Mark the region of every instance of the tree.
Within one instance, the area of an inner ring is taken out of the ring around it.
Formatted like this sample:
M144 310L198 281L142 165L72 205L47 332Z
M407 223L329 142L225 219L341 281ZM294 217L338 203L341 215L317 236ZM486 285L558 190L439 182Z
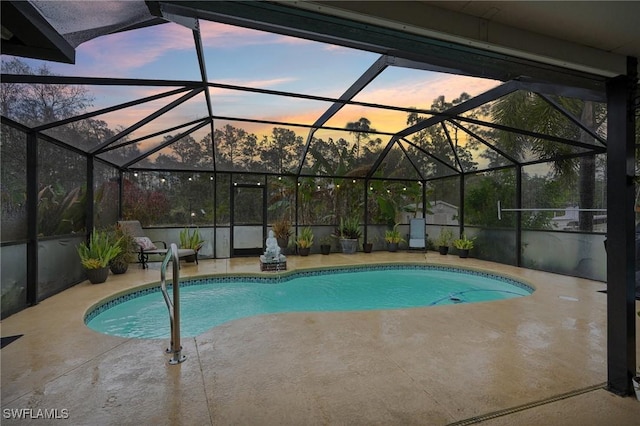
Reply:
M364 117L361 117L358 121L354 122L348 122L346 125L346 129L350 130L350 133L354 135L356 140L356 144L355 157L358 158L360 157L360 145L362 139L368 139L370 132L374 132L376 130L371 127L371 121Z
M32 127L72 117L81 114L92 105L93 97L85 86L76 85L40 84L8 84L4 83L0 105L2 109L1 114ZM7 61L2 61L1 68L3 73L16 74L54 75L45 63L38 69L32 69L28 64L17 58L13 58Z
M532 92L518 91L499 99L491 109L493 121L499 124L579 141L585 143L593 143L591 135L568 121L565 117L544 99ZM580 153L576 149L569 145L540 138L533 138L528 136L505 131L492 131L493 139L497 146L518 160L524 160L527 155L534 155L541 159ZM552 163L554 173L550 178L563 180L566 185L578 184L580 197L579 207L583 209L594 208L595 198L595 156L582 156L578 158L556 158ZM580 120L586 127L596 130L606 121L606 112L603 105L577 99L561 97L554 97L555 101ZM593 212L580 212L579 230L589 232L593 231Z
M423 175L437 177L450 175L455 173L452 168L459 169L458 160L462 167L462 171L468 172L476 169L477 165L470 150L477 145L477 141L469 140L463 145L459 139L456 127L449 135L453 137L451 143L441 125L433 125L414 133L409 140L441 161L441 163L426 156L415 147L409 147L408 151L413 155L423 171ZM446 101L444 94L433 100L431 108L436 111L444 111L468 99L470 95L463 93L451 102ZM415 125L428 118L411 111L407 118L407 124L411 126ZM448 168L444 163L449 164Z
M219 167L223 169L234 170L248 170L256 154L257 144L257 138L254 134L249 134L243 129L235 127L227 123L222 129L216 129L214 132L214 138L216 149L216 160Z
M271 137L264 136L261 145L260 159L266 166L268 170L278 173L292 172L297 165L299 160L298 153L298 147L303 146L303 141L302 137L296 135L294 131L284 128L274 127L272 131Z
M207 160L211 158L208 154L208 150L206 145L204 145L202 141L197 141L190 135L186 135L169 145L173 152L178 158L180 163L195 168L204 164L206 164Z
M158 189L153 188L153 184L149 182L145 185L137 184L125 178L123 185L123 219L128 220L139 220L144 227L155 223L168 211L170 204L164 192Z

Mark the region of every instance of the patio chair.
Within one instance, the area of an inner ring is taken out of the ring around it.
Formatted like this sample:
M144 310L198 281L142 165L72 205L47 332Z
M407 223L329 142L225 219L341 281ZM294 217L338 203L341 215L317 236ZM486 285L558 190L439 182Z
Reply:
M424 218L413 218L410 222L410 233L408 241L409 241L409 248L426 250L426 227Z
M138 260L142 265L143 269L148 268L148 261L149 255L165 255L167 252L167 244L163 241L153 241L148 237L145 234L139 221L135 220L130 220L126 221L118 221L118 225L121 227L133 237L139 247L138 256ZM197 251L190 249L178 249L178 257L183 258L189 256L194 256L196 264L198 263ZM162 247L158 247L161 243Z

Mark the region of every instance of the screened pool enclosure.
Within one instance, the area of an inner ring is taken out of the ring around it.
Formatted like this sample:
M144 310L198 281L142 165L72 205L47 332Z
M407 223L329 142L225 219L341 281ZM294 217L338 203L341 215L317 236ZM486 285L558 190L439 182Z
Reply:
M184 227L198 227L205 240L200 259L259 255L271 225L284 219L292 224L293 239L302 227L312 227L316 240L311 253L318 253L320 241L333 241L333 251L340 251L332 235L342 219L356 218L365 242L374 243L374 250L385 250L384 232L396 225L406 239L411 218L426 219L429 249L444 229L476 239L472 257L609 282L609 309L610 353L634 346L635 329L628 326L632 285L634 209L634 145L638 146L637 58L628 57L626 75L605 77L493 53L336 17L331 17L275 2L3 2L1 190L2 317L10 315L86 279L75 249L94 228L112 228L118 219L139 220L151 238L176 243ZM627 361L609 361L612 389L626 389ZM21 35L17 48L4 20L32 32ZM44 35L43 49L29 47ZM295 255L295 244L290 244L286 254Z
M406 236L411 217L425 217L430 246L443 228L475 238L474 257L601 280L606 280L605 234L607 230L606 189L607 108L605 93L518 78L506 81L457 74L439 65L200 19L189 28L178 21L105 36L79 47L76 67L4 56L2 64L2 199L3 282L13 282L13 288L3 288L3 316L85 279L75 249L90 229L112 226L119 218L139 220L156 239L176 242L183 227L198 227L207 239L200 256L217 258L260 253L270 225L283 218L291 222L294 236L302 226L311 226L318 241L331 236L341 218L358 217L365 241L374 243L374 250L384 250L384 231L396 223ZM30 238L37 239L37 287L29 291L26 282ZM82 64L101 63L91 56L108 47L123 57L107 59L121 62L106 70ZM149 53L152 38L168 45L162 52ZM147 52L148 56L135 65L125 63Z

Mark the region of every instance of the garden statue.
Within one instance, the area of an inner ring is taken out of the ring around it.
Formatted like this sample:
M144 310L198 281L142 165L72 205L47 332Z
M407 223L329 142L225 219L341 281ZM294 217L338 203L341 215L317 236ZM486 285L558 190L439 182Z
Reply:
M266 249L264 253L260 258L262 263L281 263L286 261L286 257L281 254L281 250L279 246L272 230L270 230L268 234L268 238L266 240Z

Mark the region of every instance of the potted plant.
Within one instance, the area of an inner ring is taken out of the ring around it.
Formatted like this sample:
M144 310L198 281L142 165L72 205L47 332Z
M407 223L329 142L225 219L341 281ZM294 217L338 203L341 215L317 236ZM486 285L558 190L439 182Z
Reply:
M120 253L113 258L109 263L109 268L113 274L122 274L126 272L130 263L134 260L133 254L136 250L136 245L135 240L131 234L124 228L116 224L113 230L112 236L114 240L119 241Z
M337 235L340 240L343 254L352 254L357 251L358 243L362 233L359 226L359 219L356 217L350 217L346 219L341 218L339 227L337 231Z
M460 258L467 258L470 250L474 247L474 243L473 239L468 239L462 234L459 238L453 241L453 245L460 252L458 253Z
M187 228L186 228L180 232L180 248L185 249L190 249L195 250L196 254L185 257L185 261L190 262L195 262L197 255L197 253L202 246L204 242L199 233L199 229L197 228L193 229L193 232Z
M392 229L386 231L384 238L387 244L388 250L391 252L396 252L398 248L399 243L406 241L401 237L400 232L397 228L398 224L396 223Z
M313 241L314 237L311 227L306 227L301 230L299 235L296 240L296 244L298 248L298 253L302 256L308 256L310 251L311 246L313 245Z
M113 240L106 231L98 231L94 229L90 236L89 242L84 242L79 245L77 250L83 266L87 273L87 277L92 284L96 284L105 282L108 276L109 270L109 262L120 253L120 240Z
M363 245L363 252L366 253L371 253L373 248L373 243L371 242L364 242Z
M277 221L272 224L272 229L277 240L279 247L283 250L287 248L289 243L289 239L292 234L291 229L291 224L287 219L282 219Z
M325 255L329 255L331 250L331 238L330 236L326 236L322 238L321 238L320 242L321 242L320 246L321 254Z
M442 255L448 255L449 246L453 238L453 233L450 229L442 227L439 235L435 242L435 245L438 246L439 252Z

